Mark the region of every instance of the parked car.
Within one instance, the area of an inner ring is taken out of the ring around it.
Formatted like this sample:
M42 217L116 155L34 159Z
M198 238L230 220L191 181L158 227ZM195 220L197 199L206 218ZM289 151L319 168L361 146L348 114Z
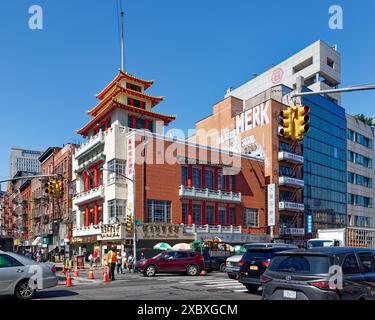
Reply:
M228 257L228 255L227 254L221 255L211 255L208 250L203 250L204 266L205 270L208 272L217 271L222 272L226 272L226 261Z
M146 259L140 262L139 269L144 275L148 277L152 277L159 273L185 273L190 276L194 276L199 275L201 270L203 270L204 266L204 259L201 253L197 252L189 251L166 251L168 252L161 253L154 257L150 259Z
M241 255L234 255L227 258L226 263L226 270L227 274L230 279L237 279L238 276L240 271L240 267L239 263L241 260L243 256L243 254L239 254Z
M375 250L363 248L335 247L324 247L305 250L296 250L279 253L274 256L268 269L261 277L263 291L262 295L262 299L283 300L370 300L375 300ZM342 283L340 280L339 273L333 276L332 266L341 267L342 273Z
M35 294L36 290L40 290L53 287L57 285L58 279L55 273L56 269L54 265L45 263L38 263L32 260L17 254L5 252L0 252L0 295L13 295L22 300L32 299ZM34 272L42 271L39 273L42 277L40 281L35 280L33 283L35 287L30 285L29 279L33 276Z
M288 250L297 249L299 246L284 244L274 244L269 243L262 245L256 245L249 247L239 263L240 267L239 276L238 280L245 286L248 291L253 293L257 292L261 285L260 276L264 273L268 266L272 257L278 252Z

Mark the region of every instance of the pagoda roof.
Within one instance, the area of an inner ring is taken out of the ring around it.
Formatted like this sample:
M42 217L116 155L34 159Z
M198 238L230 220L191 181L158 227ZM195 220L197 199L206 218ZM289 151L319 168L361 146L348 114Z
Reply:
M130 73L126 73L121 70L119 70L119 72L115 78L98 94L97 93L96 98L102 100L108 91L121 81L121 80L126 79L142 85L144 86L144 90L147 90L154 82L154 80L146 80L136 77Z
M176 119L176 116L165 115L142 109L125 104L115 101L113 97L112 97L109 104L105 108L101 109L97 115L88 123L82 128L76 131L78 132L76 133L86 136L89 130L93 128L98 122L104 118L116 108L123 109L135 113L158 119L164 121L164 123L168 125L172 121Z
M129 95L139 97L137 98L142 98L146 100L151 101L153 107L162 101L163 101L164 97L162 96L156 97L143 93L123 87L117 82L112 88L113 89L108 90L109 93L106 98L105 98L98 103L94 108L87 112L90 115L94 116L94 117L99 113L101 109L103 109L111 99L112 98L116 96L121 92Z

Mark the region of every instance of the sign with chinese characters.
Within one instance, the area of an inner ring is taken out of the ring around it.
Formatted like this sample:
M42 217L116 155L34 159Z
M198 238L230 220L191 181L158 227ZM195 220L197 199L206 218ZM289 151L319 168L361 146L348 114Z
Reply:
M138 227L137 228L137 233L138 239L146 240L151 239L170 239L193 240L195 235L185 235L183 232L183 227L177 224L159 223L145 223Z
M268 210L268 226L275 226L275 222L276 202L276 188L275 184L269 184L267 187L267 192L268 200L267 198Z
M304 228L280 228L280 235L290 235L299 236L303 236L305 235L305 231Z
M100 240L117 240L122 239L124 238L123 229L121 225L122 224L114 224L110 225L102 225L101 228Z
M133 132L128 135L127 140L127 159L126 176L130 179L134 181L135 175L135 133ZM127 202L127 206L126 215L132 217L134 213L133 195L134 189L134 183L128 181L127 187L128 193Z
M204 241L209 240L216 236L216 237L220 238L223 242L230 243L237 243L235 244L241 243L262 242L269 242L271 238L270 239L270 235L264 234L240 234L212 233L200 233L196 235L196 240Z

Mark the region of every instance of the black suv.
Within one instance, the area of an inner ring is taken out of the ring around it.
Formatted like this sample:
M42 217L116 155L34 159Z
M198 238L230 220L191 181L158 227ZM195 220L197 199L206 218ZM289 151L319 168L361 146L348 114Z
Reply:
M240 268L238 281L244 285L248 291L253 293L257 292L261 285L260 276L264 273L268 266L272 257L278 252L288 250L297 249L299 246L285 244L269 243L261 244L249 246L248 247L247 251L243 256L240 262L239 261Z
M335 247L327 247L325 248L316 248L305 250L295 250L276 254L272 259L268 269L261 277L263 293L262 294L262 299L283 300L375 300L375 250L363 248Z

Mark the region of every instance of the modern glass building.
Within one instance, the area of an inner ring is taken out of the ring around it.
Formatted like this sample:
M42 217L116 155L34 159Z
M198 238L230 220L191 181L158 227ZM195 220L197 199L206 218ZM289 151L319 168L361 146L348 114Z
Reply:
M312 216L313 224L313 233L320 229L345 227L347 222L347 202L346 198L347 190L346 175L347 177L346 150L346 117L344 108L319 95L303 96L302 104L310 107L310 130L306 136L303 143L304 153L304 181L305 183L304 192L305 217Z

